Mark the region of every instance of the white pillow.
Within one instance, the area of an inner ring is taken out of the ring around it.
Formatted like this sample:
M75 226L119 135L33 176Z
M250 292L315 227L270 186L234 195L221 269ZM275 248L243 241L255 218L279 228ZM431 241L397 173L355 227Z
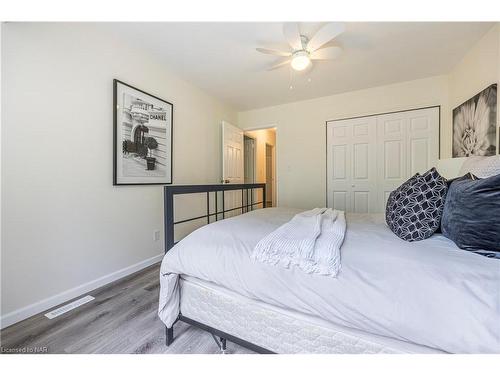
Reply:
M464 175L469 172L476 176L480 178L485 178L500 174L500 155L496 155L492 156L476 156L468 157L464 162L460 170L459 174L460 176Z

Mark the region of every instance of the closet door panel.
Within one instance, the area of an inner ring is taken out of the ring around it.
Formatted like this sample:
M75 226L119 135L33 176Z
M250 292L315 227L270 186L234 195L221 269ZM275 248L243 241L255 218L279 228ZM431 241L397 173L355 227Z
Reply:
M333 207L339 210L345 211L349 211L347 209L348 205L347 203L348 193L345 191L332 191L332 195L333 197L331 201L333 203L328 207Z
M332 163L333 171L332 169L333 176L333 180L338 182L341 181L345 182L347 178L348 168L347 161L348 157L347 152L348 154L348 145L344 144L345 145L332 145Z
M376 160L376 145L374 141L376 138L376 120L373 116L351 120L353 132L352 137L352 160L351 199L351 208L352 212L361 213L370 213L377 209L377 183Z
M406 144L407 124L407 120L404 113L396 113L377 116L377 159L378 171L377 175L378 187L378 212L383 212L390 192L400 185L406 180L407 170Z
M385 179L390 180L399 180L403 178L405 169L403 161L404 150L404 146L402 140L385 140L382 146L383 148L383 158L381 159L383 162L383 175Z
M369 213L377 206L376 179L376 147L372 140L376 137L376 120L372 117L358 119L334 121L327 124L327 206L350 212Z
M340 122L332 126L327 126L327 203L327 207L332 207L349 212L351 211L350 183L351 179L351 151L352 145L350 141L352 130L348 123Z
M369 191L354 191L353 194L353 212L358 213L367 213L371 212L370 207L370 199L373 199L372 198Z
M418 172L421 173L425 172L430 164L430 153L429 140L424 138L419 138L415 139L409 139L409 175L411 176Z
M369 164L369 153L370 145L367 143L358 143L353 145L353 158L354 162L353 167L353 178L360 181L367 180L369 176L369 172L368 168Z
M407 146L408 162L407 168L409 172L408 175L410 176L416 173L423 173L432 167L436 165L438 159L439 141L439 108L430 108L426 109L405 112L408 119Z

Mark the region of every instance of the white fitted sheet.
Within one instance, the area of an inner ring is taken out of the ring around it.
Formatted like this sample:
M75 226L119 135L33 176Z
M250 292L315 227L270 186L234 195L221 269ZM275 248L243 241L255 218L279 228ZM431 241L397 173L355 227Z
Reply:
M167 253L162 264L159 315L167 326L171 326L179 311L179 299L178 276L182 274L217 284L244 296L275 306L318 317L334 324L374 334L454 353L500 353L500 260L487 258L458 249L452 242L440 235L436 235L425 241L409 243L401 240L388 229L380 216L366 215L347 215L347 234L341 249L341 270L337 278L307 274L298 269L288 269L252 261L250 256L254 246L262 238L302 210L278 208L271 208L252 212L205 226L190 234Z

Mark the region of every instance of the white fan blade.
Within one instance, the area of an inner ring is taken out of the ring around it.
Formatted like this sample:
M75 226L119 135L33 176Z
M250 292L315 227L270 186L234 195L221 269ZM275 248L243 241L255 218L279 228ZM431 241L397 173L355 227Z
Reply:
M268 49L262 48L256 48L257 51L261 53L272 55L281 56L287 57L292 55L292 53L290 52L286 52Z
M277 69L281 67L290 63L291 61L291 59L287 59L287 60L281 62L274 65L267 69L269 71Z
M310 40L306 48L309 52L313 52L337 36L345 31L345 25L342 23L328 23L321 28Z
M313 60L330 60L338 58L342 52L342 48L338 47L325 47L327 48L319 49L317 50L312 53L311 52L310 58Z
M285 37L287 41L293 49L294 51L297 50L302 50L303 48L299 29L299 25L296 23L290 22L292 23L285 23L283 27L283 32Z

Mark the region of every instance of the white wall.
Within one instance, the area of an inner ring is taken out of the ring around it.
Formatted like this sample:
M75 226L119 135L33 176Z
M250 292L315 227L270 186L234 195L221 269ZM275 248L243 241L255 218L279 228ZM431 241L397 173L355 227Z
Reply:
M162 188L157 186L131 187L112 187L112 79L116 78L174 103L174 183L199 183L216 182L220 177L220 120L237 122L236 112L168 71L165 67L142 51L130 48L89 24L4 24L2 50L2 264L1 273L2 323L7 324L72 297L110 279L95 280L133 265L142 266L159 258L163 251L163 209ZM162 229L162 239L156 243L153 239L153 231Z
M438 163L438 169L442 175L448 178L456 177L458 174L463 163L466 158L451 158L452 139L453 133L451 111L462 103L474 96L493 83L498 83L500 79L500 25L498 24L493 27L473 46L456 66L451 71L448 76L449 82L449 93L450 117L449 121L442 129L441 136L442 142L446 142L446 149L449 150ZM500 100L497 99L497 126L499 125L500 111ZM498 142L499 127L497 130L496 143L497 141L497 153L500 153L500 146Z
M488 86L498 81L499 73L499 37L500 27L496 25L488 31L473 47L452 70L449 75L450 83L450 106L454 108L470 98Z
M288 104L243 112L239 112L239 126L245 129L255 128L270 123L276 124L278 141L276 161L277 161L277 185L279 205L308 208L309 207L325 206L326 190L326 121L335 119L437 105L441 105L442 123L450 122L448 102L448 79L445 75L379 87L378 87ZM449 153L448 145L442 142L443 153Z
M451 110L480 92L487 87L494 83L498 83L500 79L500 26L497 24L485 34L452 70L449 75L450 89L450 110ZM453 127L449 126L445 135L446 139L449 140L451 150L452 128ZM500 112L500 96L497 100L497 120ZM496 141L498 142L498 135Z

